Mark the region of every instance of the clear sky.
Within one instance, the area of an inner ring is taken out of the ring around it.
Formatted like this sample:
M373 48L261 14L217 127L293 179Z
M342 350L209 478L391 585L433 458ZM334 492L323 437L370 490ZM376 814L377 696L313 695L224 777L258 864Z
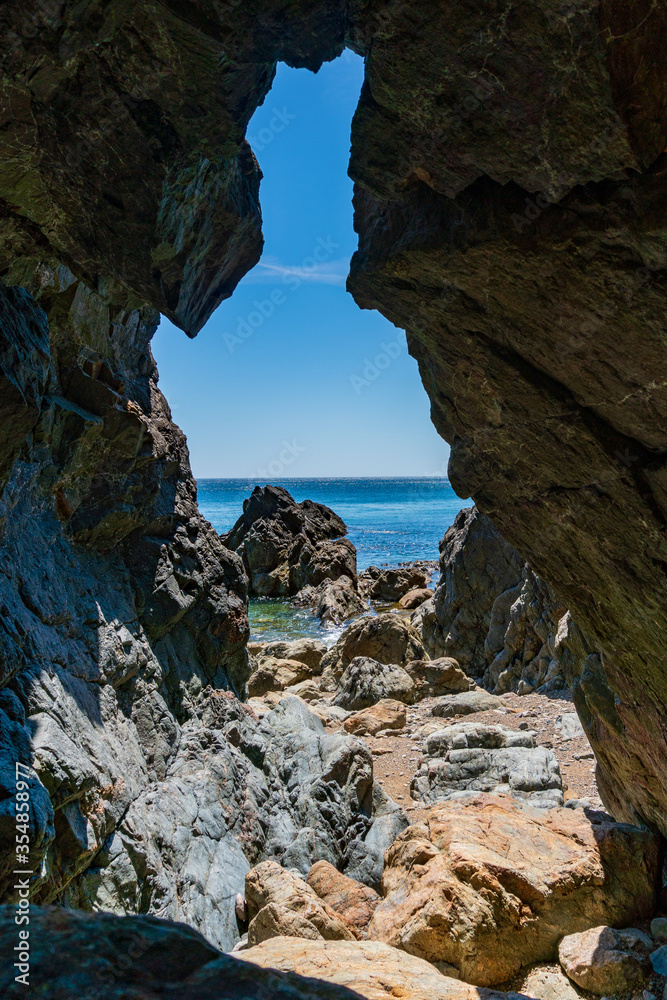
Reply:
M240 283L232 298L223 303L194 342L164 319L153 342L162 389L170 403L174 418L187 434L195 477L287 478L445 475L448 448L430 423L428 399L419 379L416 362L408 356L404 335L376 312L360 310L344 287L356 240L352 223L352 184L347 175L351 121L362 83L362 60L349 52L317 73L280 66L273 89L249 126L248 136L264 174L261 195L266 245L261 263Z

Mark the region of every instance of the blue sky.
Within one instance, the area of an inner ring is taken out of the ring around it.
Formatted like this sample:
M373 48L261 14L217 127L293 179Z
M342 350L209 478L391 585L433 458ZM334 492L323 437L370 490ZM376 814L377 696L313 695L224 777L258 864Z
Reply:
M445 475L448 449L430 423L428 399L419 379L416 362L408 356L404 334L375 312L360 310L344 287L356 241L352 223L352 184L347 175L351 121L362 83L363 61L349 52L316 74L280 65L274 87L250 124L248 136L264 174L261 195L266 245L261 263L240 283L232 298L223 303L194 342L164 319L152 344L160 373L160 386L170 402L174 418L187 434L195 476L256 478Z

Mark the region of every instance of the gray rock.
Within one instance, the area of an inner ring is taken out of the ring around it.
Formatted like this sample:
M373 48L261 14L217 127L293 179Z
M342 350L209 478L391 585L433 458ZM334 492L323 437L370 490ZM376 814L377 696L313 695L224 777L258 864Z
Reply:
M667 918L663 917L656 917L651 922L651 935L655 941L667 943Z
M651 952L650 959L654 972L662 976L667 976L667 945L662 945L659 948Z
M579 994L574 988L571 981L561 972L538 968L530 972L521 985L519 991L524 996L530 997L536 1000L579 1000Z
M574 670L580 660L574 639L570 640L574 629L566 609L542 580L533 573L516 552L500 535L489 518L473 508L461 511L440 544L440 580L433 600L418 611L412 622L421 629L430 657L451 656L457 659L466 673L486 688L499 694L510 690L525 694L537 689L554 690L566 687L565 669Z
M374 566L370 566L359 575L359 584L361 592L372 601L388 604L394 604L411 591L424 590L429 587L436 564L416 562L388 568Z
M482 689L477 689L456 694L444 696L438 699L432 710L432 716L448 718L460 715L466 715L498 709L505 707L501 698L490 694Z
M535 745L535 733L514 731L498 726L487 726L463 723L451 726L426 738L424 746L425 759L411 785L411 795L416 799L430 805L473 792L506 793L535 807L549 808L563 805L562 782L557 759L551 750Z
M394 664L386 665L366 657L356 657L345 669L339 683L339 688L334 700L334 705L351 711L355 711L372 706L385 699L391 699L409 704L415 699L415 684L407 672L401 667Z
M573 739L586 739L585 732L577 714L575 713L565 713L557 717L555 723L555 727L563 741L569 741Z

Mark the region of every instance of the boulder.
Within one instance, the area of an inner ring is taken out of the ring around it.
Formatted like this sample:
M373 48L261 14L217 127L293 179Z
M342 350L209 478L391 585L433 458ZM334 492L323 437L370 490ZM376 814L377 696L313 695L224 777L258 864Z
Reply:
M462 716L499 709L506 707L503 701L500 697L493 695L479 688L440 698L437 704L433 706L432 713L435 717L449 718L457 716Z
M586 740L585 732L577 714L573 712L569 713L564 713L558 716L554 724L560 738L563 742L568 742L574 739L582 739Z
M418 632L398 614L386 613L380 615L366 616L348 626L333 647L327 652L322 661L323 673L330 679L338 680L348 665L357 657L366 657L384 664L395 664L403 666L412 661L426 659L426 653Z
M282 691L286 688L312 678L314 670L300 660L280 659L271 656L264 656L259 662L259 666L251 675L248 681L248 697L260 697L270 691Z
M642 988L650 969L649 954L653 949L652 939L639 930L632 928L617 930L608 926L597 926L580 933L569 934L563 938L559 946L559 958L566 975L582 988L599 995L624 993Z
M359 583L360 589L364 595L372 601L390 604L399 602L404 596L413 591L423 591L428 588L434 571L429 564L414 563L388 568L382 568L375 566L370 566L359 575Z
M387 699L399 700L409 705L414 699L415 686L411 678L403 668L394 664L385 665L367 657L354 658L345 669L340 680L337 694L334 699L334 705L353 711L369 707Z
M407 610L414 610L418 608L434 596L434 591L427 588L423 588L410 591L401 598L398 603L400 608Z
M358 939L365 937L368 925L381 898L373 889L343 875L333 866L325 861L319 861L311 869L307 878L308 885L331 909L337 913Z
M405 705L399 702L388 699L384 699L376 704L351 715L345 720L343 727L347 733L359 736L374 736L383 730L396 730L403 729L407 720L407 715Z
M297 504L284 488L275 486L257 487L243 505L243 513L230 532L223 536L223 543L241 557L250 582L250 593L260 596L294 596L307 586L316 587L324 581L346 576L356 585L356 551L351 542L343 537L348 532L345 523L329 508L308 500Z
M382 879L383 900L376 909L367 935L433 962L444 962L456 967L462 979L483 987L508 981L524 964L555 959L560 938L601 923L628 924L651 915L656 904L661 860L659 838L643 829L616 824L600 814L586 815L583 810L534 809L507 796L478 795L432 806L422 822L402 832L388 851Z
M424 760L411 784L412 798L430 805L473 792L503 793L530 803L533 807L550 808L563 805L562 781L558 761L552 750L536 746L535 733L510 730L506 728L462 722L427 737L424 744Z
M367 611L367 603L359 594L354 580L348 576L343 575L332 581L326 579L317 587L306 587L301 591L296 600L297 604L311 607L316 615L323 623L340 624Z
M466 692L474 688L474 683L462 670L456 660L448 656L434 660L415 660L405 664L405 670L412 679L415 686L415 700L429 697L438 697L448 694Z
M551 969L535 968L522 980L518 991L524 996L538 1000L579 1000L579 995L568 978L562 972Z
M667 918L663 917L656 917L651 922L651 935L655 941L661 944L667 943Z
M328 649L324 642L310 637L304 637L290 641L274 641L255 645L260 647L256 649L251 649L252 644L248 644L249 652L253 652L259 662L266 657L299 661L311 669L310 677L316 675L320 672L321 662Z
M248 943L250 947L270 938L283 936L319 940L353 939L355 935L333 909L324 902L304 880L291 872L287 871L274 861L267 860L248 872L245 881L245 893L249 923L248 928Z
M281 972L296 971L314 981L346 987L357 1000L464 1000L525 1000L516 994L503 994L485 990L481 991L440 973L434 966L419 958L376 941L309 941L286 938L275 938L259 946L239 953L238 960Z

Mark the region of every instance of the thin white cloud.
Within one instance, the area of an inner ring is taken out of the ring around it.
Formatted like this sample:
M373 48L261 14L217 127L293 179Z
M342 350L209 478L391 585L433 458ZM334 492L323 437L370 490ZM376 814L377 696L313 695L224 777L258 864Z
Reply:
M303 282L317 284L345 286L350 264L349 258L342 258L338 260L303 266L285 265L268 261L261 261L243 280L243 284L275 284L288 282L289 278L296 278Z

